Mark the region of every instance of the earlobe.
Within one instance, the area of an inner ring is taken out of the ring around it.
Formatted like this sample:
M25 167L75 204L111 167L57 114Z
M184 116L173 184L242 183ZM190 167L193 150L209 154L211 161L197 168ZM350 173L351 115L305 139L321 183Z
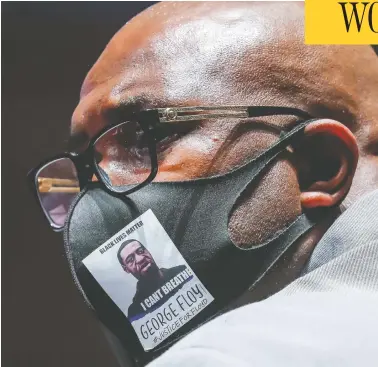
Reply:
M312 153L319 157L317 164L321 172L322 166L326 172L328 163L327 157L332 156L332 160L338 162L332 176L325 179L314 177L311 184L302 191L300 199L302 207L305 209L323 207L330 207L339 205L345 197L350 189L357 165L359 153L356 140L352 132L345 126L339 122L327 119L322 119L314 121L307 126L305 130L305 137L307 141L318 136L325 136L330 138L329 140L335 142L331 145L317 146L317 152Z

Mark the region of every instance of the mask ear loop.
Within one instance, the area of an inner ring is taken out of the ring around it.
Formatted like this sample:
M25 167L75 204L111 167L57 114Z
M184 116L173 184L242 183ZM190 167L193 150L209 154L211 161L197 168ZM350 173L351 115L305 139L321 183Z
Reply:
M316 225L320 213L323 216L337 209L321 209L313 210L311 215L303 213L299 216L287 227L279 231L273 236L263 243L247 248L241 248L235 245L237 249L246 253L254 253L257 251L266 249L267 254L270 254L265 262L267 264L261 268L264 269L247 290L251 290L265 275L282 256L300 237L304 235L312 228ZM294 141L302 136L306 125L318 119L312 119L306 121L289 131L281 131L279 141L275 143L273 147L262 153L260 157L266 157L260 168L252 178L241 189L228 215L227 226L228 227L229 220L237 201L250 184L259 176L266 166L267 166L283 151ZM280 245L281 241L285 245ZM285 144L281 144L286 140ZM230 239L232 243L234 242Z
M230 217L236 204L245 190L261 175L265 168L269 165L284 151L295 141L303 137L306 126L317 119L310 119L299 124L288 131L280 129L279 139L272 145L258 156L235 170L227 174L229 176L234 175L234 177L238 175L240 179L237 186L235 185L232 193L233 197L225 200L229 201L230 209L228 210L226 222L224 230L228 232L228 224L230 220ZM275 235L276 238L281 232ZM237 246L235 245L238 249L243 250ZM264 247L262 245L257 247ZM231 242L233 241L229 238Z

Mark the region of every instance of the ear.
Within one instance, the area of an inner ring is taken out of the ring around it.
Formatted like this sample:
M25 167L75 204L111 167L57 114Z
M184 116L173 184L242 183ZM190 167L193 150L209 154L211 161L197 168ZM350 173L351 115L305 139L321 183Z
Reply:
M350 189L357 165L359 153L356 140L352 132L345 126L339 122L328 119L319 119L309 124L304 131L305 137L299 145L295 147L295 151L299 154L299 180L301 188L301 204L304 209L323 207L330 207L339 205L345 197Z

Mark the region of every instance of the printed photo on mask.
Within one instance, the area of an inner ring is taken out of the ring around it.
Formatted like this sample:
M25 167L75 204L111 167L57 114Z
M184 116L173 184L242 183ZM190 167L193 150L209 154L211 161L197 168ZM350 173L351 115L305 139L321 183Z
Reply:
M102 287L127 317L134 329L144 349L151 350L193 318L213 301L213 297L198 278L182 256L152 211L148 210L117 233L83 260L84 264Z

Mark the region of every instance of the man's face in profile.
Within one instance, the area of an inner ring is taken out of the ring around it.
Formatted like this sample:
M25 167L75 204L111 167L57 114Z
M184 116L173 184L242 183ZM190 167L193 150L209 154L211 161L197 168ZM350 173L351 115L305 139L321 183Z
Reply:
M316 130L294 148L289 149L278 157L259 178L257 184L246 188L229 214L228 229L232 241L240 248L259 246L293 223L306 209L338 206L349 188L354 174L356 154L354 149L346 148L342 126L353 127L362 139L360 145L370 152L375 140L366 137L376 135L366 122L377 120L369 111L375 111L374 99L377 79L375 54L369 47L309 47L304 44L303 22L304 14L303 4L287 2L220 2L161 2L148 9L129 22L115 35L85 79L81 92L81 100L72 117L72 133L85 138L79 149L84 149L89 140L121 114L124 120L132 119L133 112L155 107L236 105L297 107L316 116L326 116L340 121L337 129L335 122L323 121L322 132ZM276 129L289 130L298 122L293 116L268 116L261 119L205 119L197 124L172 124L172 128L162 130L157 143L158 171L154 181L179 182L226 174L257 157L280 139ZM145 173L145 147L136 144L138 132L130 128L120 140L105 142L101 148L101 166L113 181L123 185L136 184ZM123 267L138 279L156 267L149 252L136 242L122 250ZM287 273L294 276L333 219L324 218L324 223L299 241L293 249L299 255L293 259L293 266L285 265L276 268L295 269ZM368 157L355 182L355 194L364 192L368 182L376 182L375 158ZM132 141L135 146L125 149L125 141ZM140 164L130 165L131 158ZM365 65L359 69L354 65ZM127 262L128 254L133 254Z
M130 243L121 251L120 255L122 259L123 268L126 272L130 273L138 279L147 276L151 273L155 271L157 268L156 264L150 253L142 244L136 241Z

